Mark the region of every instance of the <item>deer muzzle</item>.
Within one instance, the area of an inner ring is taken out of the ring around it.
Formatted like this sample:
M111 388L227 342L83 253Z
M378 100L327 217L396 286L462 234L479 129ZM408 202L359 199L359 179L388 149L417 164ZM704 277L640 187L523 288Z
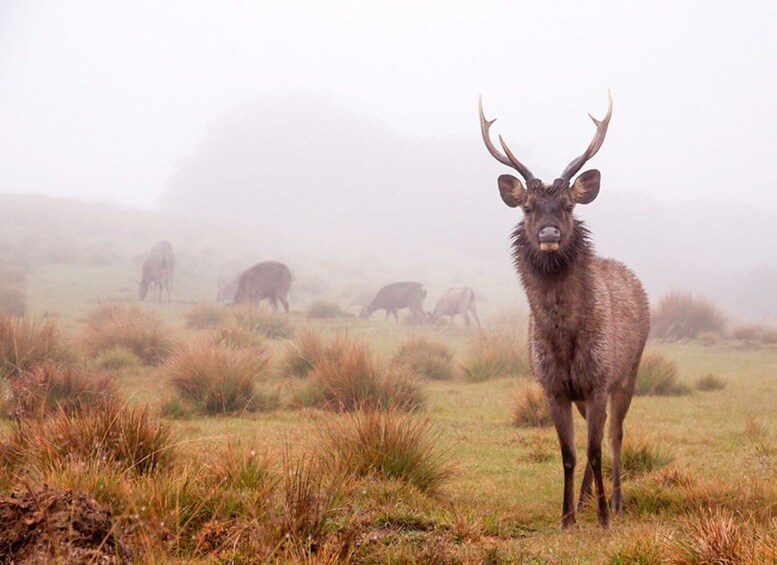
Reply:
M561 239L561 233L559 229L554 226L546 226L541 228L538 234L538 238L541 251L548 252L556 251L559 248Z

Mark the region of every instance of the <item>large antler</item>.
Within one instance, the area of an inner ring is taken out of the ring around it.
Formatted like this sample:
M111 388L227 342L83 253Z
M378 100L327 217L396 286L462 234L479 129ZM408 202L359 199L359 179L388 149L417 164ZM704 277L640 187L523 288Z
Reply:
M611 94L608 89L608 108L607 113L603 120L599 121L590 114L588 115L596 125L596 132L591 142L588 147L582 155L570 162L560 177L568 182L574 174L578 172L586 162L596 154L604 142L612 112L612 99Z
M500 153L493 144L490 139L489 129L496 120L487 121L483 113L482 100L482 95L479 98L479 112L482 137L488 151L499 162L518 171L527 182L535 178L531 171L518 160L512 153L500 135L499 138L500 143L506 154L506 156Z

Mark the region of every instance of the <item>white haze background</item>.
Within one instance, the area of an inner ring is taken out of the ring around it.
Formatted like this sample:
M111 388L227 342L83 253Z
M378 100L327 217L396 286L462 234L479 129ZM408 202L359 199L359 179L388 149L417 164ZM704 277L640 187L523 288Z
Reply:
M509 272L506 237L518 216L499 201L495 179L505 171L482 147L476 114L477 95L483 93L487 116L500 118L494 127L538 176L551 180L588 144L594 129L585 114L603 115L609 88L616 106L607 141L590 165L603 171L601 198L579 213L591 222L598 248L633 265L654 297L672 288L701 292L748 316L766 320L777 318L773 289L777 284L777 242L772 233L777 214L771 167L777 148L777 4L769 1L725 2L315 2L311 1L205 2L0 1L0 193L39 193L171 211L187 216L239 222L330 254L349 240L363 257L369 246L398 252L411 241L415 252L458 254L457 273L466 263Z

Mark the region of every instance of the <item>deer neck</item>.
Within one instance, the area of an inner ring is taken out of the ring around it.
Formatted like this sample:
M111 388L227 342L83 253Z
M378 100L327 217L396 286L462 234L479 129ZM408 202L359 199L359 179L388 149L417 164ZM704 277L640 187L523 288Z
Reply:
M576 221L571 239L563 249L551 256L533 248L529 243L522 225L518 226L513 235L513 252L515 265L528 298L535 329L549 335L574 334L592 311L594 294L592 270L593 251L589 238L589 233L581 221Z

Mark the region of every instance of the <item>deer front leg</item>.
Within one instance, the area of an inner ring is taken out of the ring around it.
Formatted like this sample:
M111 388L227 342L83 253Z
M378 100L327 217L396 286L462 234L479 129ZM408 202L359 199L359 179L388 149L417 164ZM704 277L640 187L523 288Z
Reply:
M574 487L574 473L576 461L576 451L574 443L574 432L570 399L565 398L549 397L548 402L551 414L557 433L561 450L564 476L564 490L562 510L562 527L567 528L575 524Z
M598 513L598 519L601 526L607 528L609 524L609 514L602 474L602 461L601 448L604 424L606 419L606 413L607 397L606 393L602 393L589 400L586 407L586 412L588 428L587 449L587 457L596 488L596 494Z

